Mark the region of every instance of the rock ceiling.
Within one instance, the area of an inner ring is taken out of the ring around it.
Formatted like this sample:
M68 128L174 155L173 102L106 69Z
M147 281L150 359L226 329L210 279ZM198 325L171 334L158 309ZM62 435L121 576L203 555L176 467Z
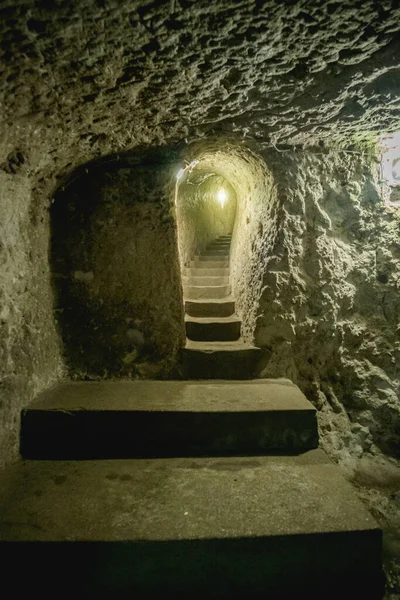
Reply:
M353 134L400 128L400 8L397 0L268 0L162 0L158 1L82 0L0 0L2 137L0 144L0 161L16 148L30 154L37 168L51 155L60 168L107 153L144 145L155 145L216 135L227 135L264 144L299 144L352 138Z

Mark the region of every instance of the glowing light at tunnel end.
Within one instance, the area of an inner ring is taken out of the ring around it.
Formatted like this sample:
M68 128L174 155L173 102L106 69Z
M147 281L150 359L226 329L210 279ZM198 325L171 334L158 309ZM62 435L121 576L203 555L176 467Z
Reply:
M218 190L217 195L217 199L221 206L223 208L227 200L227 193L225 189L222 188Z

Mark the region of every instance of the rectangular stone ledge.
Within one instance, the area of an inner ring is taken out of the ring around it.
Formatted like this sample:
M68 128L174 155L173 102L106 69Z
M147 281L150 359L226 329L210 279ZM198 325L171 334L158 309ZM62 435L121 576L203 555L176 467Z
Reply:
M241 328L241 320L237 317L233 316L223 317L194 317L186 315L185 320L186 334L188 338L194 341L235 341L240 338Z
M211 341L194 341L187 339L185 348L181 350L180 364L183 377L187 379L205 379L250 380L258 376L270 354L268 350L263 350L245 342L241 339L229 342Z
M221 317L225 317L233 315L235 311L235 301L229 297L228 298L209 300L185 300L185 310L188 315L194 317L210 317L214 316Z
M22 413L21 434L21 453L24 458L61 459L232 455L248 454L255 455L274 451L297 452L316 447L318 443L316 411L296 386L285 380L257 380L248 382L213 381L209 382L159 381L74 382L64 383L41 395L36 402Z
M160 597L170 593L177 597L248 598L329 598L379 600L383 594L381 559L381 532L350 486L321 451L315 450L296 457L206 458L73 462L29 461L18 465L0 480L0 544L3 585L12 584L12 591L49 592L81 591L92 597Z

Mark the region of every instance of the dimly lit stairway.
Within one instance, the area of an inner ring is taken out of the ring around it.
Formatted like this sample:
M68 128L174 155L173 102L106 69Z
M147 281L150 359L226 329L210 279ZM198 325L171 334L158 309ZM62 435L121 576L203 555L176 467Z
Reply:
M65 382L44 393L22 414L21 449L23 459L0 476L0 551L2 558L2 584L12 586L14 596L25 592L45 598L68 594L88 598L230 598L313 599L330 598L379 600L382 595L381 558L381 531L336 467L318 448L316 411L296 386L286 380L258 380L250 381L134 381Z
M3 587L17 597L25 593L43 598L71 597L84 598L224 598L316 599L379 600L382 596L381 531L337 468L318 447L317 411L295 385L287 380L250 380L259 351L240 342L240 322L236 319L227 275L229 240L221 240L195 261L184 289L191 294L186 302L190 381L128 381L64 382L45 392L21 415L21 460L0 477L0 546Z
M256 374L257 364L261 356L261 350L241 340L241 321L235 314L235 301L233 297L230 282L230 236L222 236L208 245L203 253L195 257L184 278L185 316L187 343L182 355L185 375L189 378L206 379L220 378L235 379L250 379Z

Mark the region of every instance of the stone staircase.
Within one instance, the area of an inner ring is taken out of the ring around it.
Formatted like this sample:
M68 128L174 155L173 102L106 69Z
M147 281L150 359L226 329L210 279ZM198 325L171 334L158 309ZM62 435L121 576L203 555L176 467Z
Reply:
M241 337L241 320L235 315L235 303L230 284L230 236L221 236L210 244L203 253L195 257L183 278L183 285L185 301L185 318L187 341L183 354L183 371L188 378L203 379L211 379L223 376L229 379L247 379L256 375L258 363L262 356L261 350L249 344L244 343Z
M68 594L88 598L142 598L181 597L307 599L333 598L377 600L382 597L381 553L381 531L338 470L318 448L316 411L296 386L287 380L216 381L130 381L66 382L40 395L21 417L21 460L0 477L0 545L3 586L11 586L15 595L28 592L44 598Z
M0 546L3 588L10 588L15 596L25 593L51 598L68 595L85 598L270 598L275 600L332 598L378 600L383 596L380 529L336 467L318 447L317 412L298 388L288 380L250 380L259 350L240 342L240 323L234 315L234 301L230 296L228 264L229 239L221 239L194 262L185 281L188 372L200 376L186 381L128 381L64 382L43 393L21 415L21 460L0 476Z

